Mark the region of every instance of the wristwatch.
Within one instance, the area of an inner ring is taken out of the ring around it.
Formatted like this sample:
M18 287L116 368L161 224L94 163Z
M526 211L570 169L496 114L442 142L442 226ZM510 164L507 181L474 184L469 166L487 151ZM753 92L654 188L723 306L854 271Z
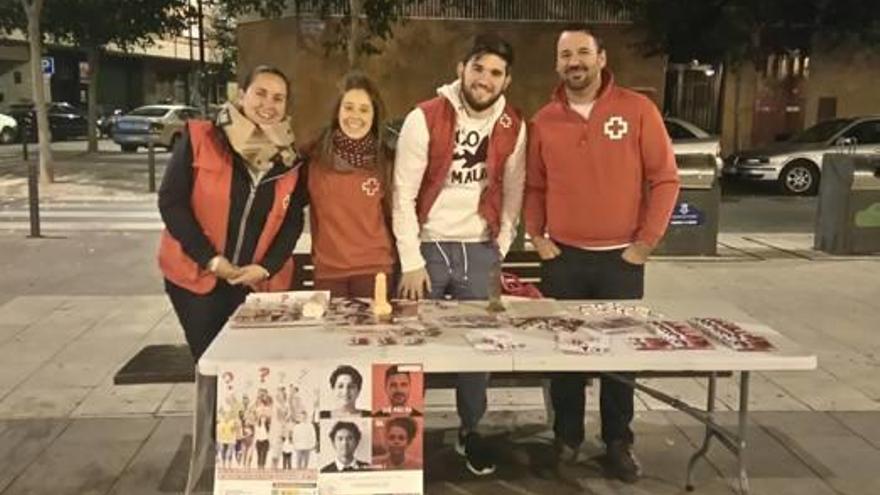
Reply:
M222 256L218 255L217 255L210 260L207 266L208 271L209 271L214 274L216 274L217 270L222 259Z

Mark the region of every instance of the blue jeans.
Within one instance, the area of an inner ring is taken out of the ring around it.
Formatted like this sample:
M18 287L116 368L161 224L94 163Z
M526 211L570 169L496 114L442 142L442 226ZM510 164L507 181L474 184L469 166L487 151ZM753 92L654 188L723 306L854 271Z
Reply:
M426 262L426 269L431 280L431 288L430 299L443 299L447 297L457 300L488 299L489 274L493 264L500 262L498 249L493 242L422 242L421 253ZM457 380L456 393L456 404L463 431L475 431L487 408L487 389L490 373L460 373Z

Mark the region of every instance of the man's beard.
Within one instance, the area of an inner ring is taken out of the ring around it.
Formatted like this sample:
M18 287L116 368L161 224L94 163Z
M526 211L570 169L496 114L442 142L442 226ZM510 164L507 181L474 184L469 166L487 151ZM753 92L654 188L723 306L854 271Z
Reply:
M580 67L583 73L583 79L580 81L574 81L569 77L569 73L572 72L572 69L566 70L566 75L563 79L564 84L567 89L574 91L579 91L588 87L596 81L599 76L598 74L594 75L590 70L584 67Z
M469 86L462 82L461 92L466 104L473 110L477 112L481 112L493 106L501 96L501 91L496 95L486 102L483 103L476 101L474 97L470 94Z

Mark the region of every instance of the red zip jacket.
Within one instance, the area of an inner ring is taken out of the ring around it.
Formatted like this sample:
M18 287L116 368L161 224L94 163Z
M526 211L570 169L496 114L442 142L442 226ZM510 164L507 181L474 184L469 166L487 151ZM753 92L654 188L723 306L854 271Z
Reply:
M551 102L538 111L530 124L524 216L527 233L534 238L548 233L551 239L569 245L587 248L600 248L641 241L653 247L659 242L666 230L679 190L679 180L672 147L659 111L647 97L614 85L612 74L606 70L602 73L603 82L588 120L571 109L563 85L557 88Z

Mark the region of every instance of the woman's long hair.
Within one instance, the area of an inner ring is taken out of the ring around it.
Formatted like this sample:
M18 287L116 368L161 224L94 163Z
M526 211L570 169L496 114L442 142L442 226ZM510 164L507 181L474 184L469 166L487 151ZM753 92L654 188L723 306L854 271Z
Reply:
M336 131L340 131L339 114L344 96L348 91L360 89L366 92L371 100L374 114L371 128L368 136L374 140L376 154L374 164L385 195L385 203L390 205L391 187L391 178L393 162L391 154L385 142L383 129L385 113L384 103L376 86L370 78L361 72L355 71L347 74L342 81L339 93L332 110L330 123L321 134L314 148L320 166L334 167L334 156L333 135Z

